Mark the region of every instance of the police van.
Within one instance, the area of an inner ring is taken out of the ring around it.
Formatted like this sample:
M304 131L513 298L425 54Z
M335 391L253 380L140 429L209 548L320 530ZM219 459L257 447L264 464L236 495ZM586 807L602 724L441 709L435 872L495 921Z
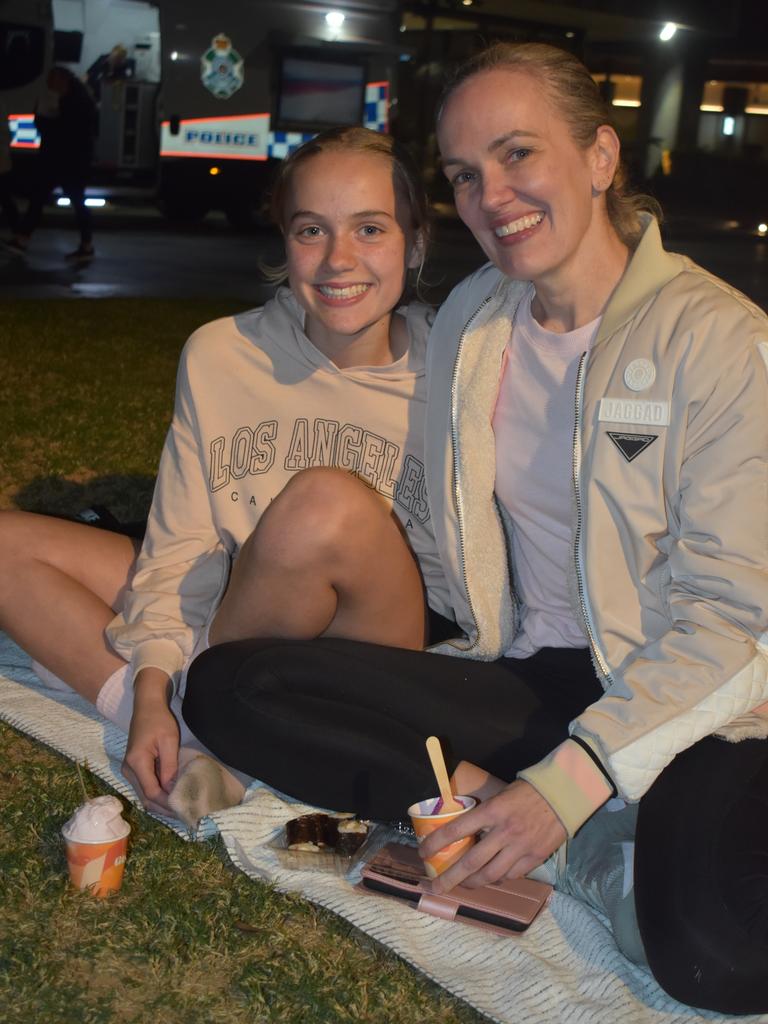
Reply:
M386 133L394 99L392 85L399 56L397 5L393 0L358 0L329 4L306 0L213 0L205 5L178 0L0 0L0 113L8 119L14 162L23 167L39 146L34 113L50 108L53 99L46 87L47 72L53 64L63 64L89 83L99 105L99 129L90 191L110 198L155 195L170 218L193 220L213 209L223 209L232 223L246 223L259 209L275 163L306 139L329 125L359 123Z

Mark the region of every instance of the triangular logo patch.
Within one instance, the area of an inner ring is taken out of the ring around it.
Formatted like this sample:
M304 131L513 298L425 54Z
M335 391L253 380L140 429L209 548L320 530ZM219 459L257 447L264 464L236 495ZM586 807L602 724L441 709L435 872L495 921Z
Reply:
M608 435L627 461L631 462L644 451L657 439L658 435L627 433L607 431Z

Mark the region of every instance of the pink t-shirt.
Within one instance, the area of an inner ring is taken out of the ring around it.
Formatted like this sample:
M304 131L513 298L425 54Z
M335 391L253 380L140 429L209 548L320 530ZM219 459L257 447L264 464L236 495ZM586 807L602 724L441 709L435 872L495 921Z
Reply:
M531 315L532 289L520 303L506 352L493 424L496 440L496 495L513 520L512 540L516 590L521 603L520 628L506 656L528 657L543 647L587 647L588 641L571 610L567 577L573 561L572 512L573 493L572 458L575 418L575 387L580 356L591 347L600 322L599 318L571 332L557 333L543 329Z

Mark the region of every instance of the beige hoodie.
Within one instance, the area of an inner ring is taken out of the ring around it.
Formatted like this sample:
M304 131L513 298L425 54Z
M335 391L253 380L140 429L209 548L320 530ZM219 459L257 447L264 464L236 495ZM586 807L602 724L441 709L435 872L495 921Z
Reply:
M381 366L340 369L313 346L303 331L304 312L286 288L264 307L202 326L187 342L180 361L174 416L163 450L146 537L124 608L106 632L116 652L131 662L134 672L153 665L175 678L192 653L200 632L211 620L226 587L231 564L267 506L298 470L318 466L343 467L370 485L392 505L419 560L431 606L445 615L449 609L447 592L438 559L426 497L423 459L426 342L433 311L413 303L405 311L411 348L397 363Z

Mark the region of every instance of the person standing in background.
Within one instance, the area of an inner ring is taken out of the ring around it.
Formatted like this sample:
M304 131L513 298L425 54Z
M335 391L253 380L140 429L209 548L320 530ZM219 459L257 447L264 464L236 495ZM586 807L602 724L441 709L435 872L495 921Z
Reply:
M80 243L77 249L66 256L69 262L82 265L91 261L94 256L91 215L85 201L85 191L97 130L97 112L95 104L85 85L68 69L56 65L49 73L47 83L50 90L58 96L58 112L50 115L37 113L35 119L41 138L35 177L30 203L6 247L21 255L27 251L32 234L39 224L45 206L54 187L59 184L70 200L80 234Z

